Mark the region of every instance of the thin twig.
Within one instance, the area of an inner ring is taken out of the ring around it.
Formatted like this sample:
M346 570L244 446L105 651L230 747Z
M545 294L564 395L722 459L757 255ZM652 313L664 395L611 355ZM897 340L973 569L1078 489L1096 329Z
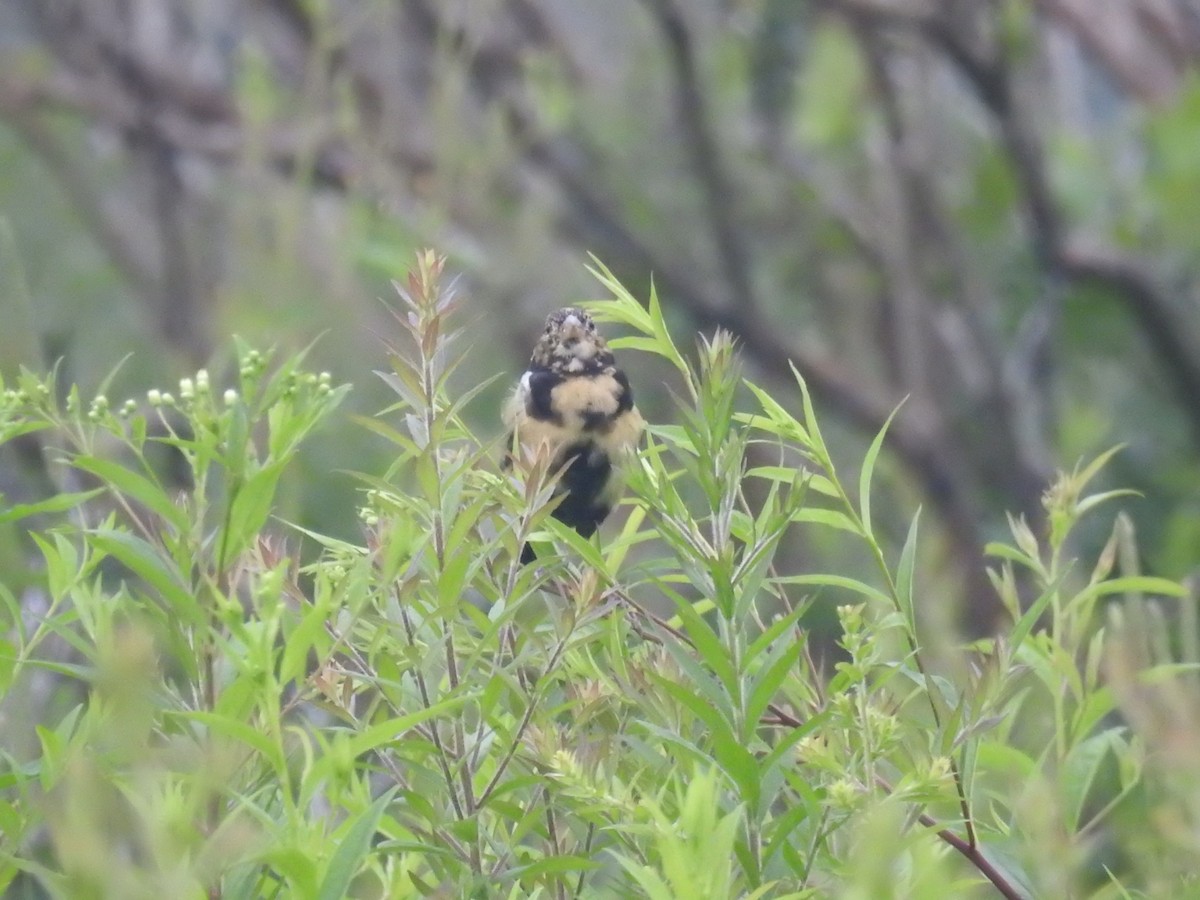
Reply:
M489 782L479 796L476 808L484 807L497 787L520 746L520 742L528 726L541 695L541 689L547 678L557 667L567 646L572 632L568 631L559 641L535 685L535 693L529 697L525 711L517 728L511 737L510 744Z
M986 858L977 842L973 840L965 840L947 828L943 828L928 813L920 812L917 818L923 826L933 829L939 838L952 847L970 861L988 881L992 883L1006 900L1030 900L1010 883L1007 877ZM882 777L876 776L875 781L878 786L889 794L895 794L894 788Z
M434 722L430 732L431 741L435 747L437 759L447 786L448 793L457 818L464 820L466 816L456 788L456 780L449 764L448 754ZM397 595L396 599L400 607L400 615L409 647L415 650L416 644L415 635L408 611L401 600ZM432 703L424 676L419 667L414 666L414 676L424 709L432 708Z

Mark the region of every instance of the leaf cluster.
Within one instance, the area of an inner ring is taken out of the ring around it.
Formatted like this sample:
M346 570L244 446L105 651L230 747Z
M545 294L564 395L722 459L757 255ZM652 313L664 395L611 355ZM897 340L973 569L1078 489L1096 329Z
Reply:
M502 473L495 444L480 441L463 422L469 393L451 390L464 336L454 325L458 292L442 284L443 260L427 251L398 289L397 340L384 378L396 405L362 424L394 449L395 463L383 476L362 476L362 541L338 540L273 518L279 477L308 433L328 423L345 391L325 375L244 347L223 393L206 372L115 411L27 372L0 395L0 439L35 436L62 476L63 492L39 503L2 507L4 521L26 523L44 577L34 587L0 587L0 885L17 896L402 897L431 896L592 897L1170 896L1186 892L1200 858L1196 744L1196 600L1179 584L1138 574L1132 529L1121 516L1101 557L1085 574L1069 556L1074 525L1118 494L1085 494L1104 458L1062 477L1045 496L1050 532L1042 538L1014 518L1012 542L991 545L992 579L1012 619L995 637L934 660L924 622L918 518L895 555L875 533L871 487L887 428L874 439L848 488L824 439L804 380L797 375L798 411L740 377L733 340L718 331L687 357L672 341L653 290L644 307L597 261L595 273L612 297L591 305L598 318L630 329L614 346L663 356L683 379L677 424L656 426L630 469L626 516L602 541L583 539L551 518L555 473L545 459ZM866 551L863 572L810 572L778 553L789 529L821 530ZM839 653L822 662L808 641L805 614L821 603L837 607ZM183 483L165 479L154 451L166 448L183 462ZM519 564L525 541L540 544L539 566Z

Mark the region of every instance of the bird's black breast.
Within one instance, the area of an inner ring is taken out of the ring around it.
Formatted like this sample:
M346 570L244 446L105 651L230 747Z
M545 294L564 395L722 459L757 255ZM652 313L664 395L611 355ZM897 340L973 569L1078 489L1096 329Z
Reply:
M613 463L608 454L589 441L582 441L563 448L560 456L565 460L570 460L559 484L559 490L566 495L554 512L555 517L573 528L584 537L590 536L611 511L611 506L605 498L605 492L613 475Z

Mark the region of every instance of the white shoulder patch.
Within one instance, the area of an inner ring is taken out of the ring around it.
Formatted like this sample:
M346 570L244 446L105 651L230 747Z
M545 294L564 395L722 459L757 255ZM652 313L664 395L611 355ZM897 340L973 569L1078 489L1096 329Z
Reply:
M531 372L527 370L522 376L505 403L502 413L502 419L507 427L514 428L520 420L524 418L531 390Z

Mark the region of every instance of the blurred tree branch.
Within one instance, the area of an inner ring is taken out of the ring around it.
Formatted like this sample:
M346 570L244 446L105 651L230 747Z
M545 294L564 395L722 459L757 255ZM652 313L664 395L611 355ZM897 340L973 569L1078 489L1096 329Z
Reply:
M659 29L671 62L677 111L683 133L683 140L705 199L705 206L715 251L720 259L729 294L740 305L751 309L759 307L751 274L752 268L747 237L735 221L738 213L737 193L721 157L719 144L710 124L690 31L674 0L641 0Z
M1080 281L1094 283L1113 292L1122 299L1152 347L1178 399L1180 408L1188 415L1195 442L1200 446L1200 406L1195 402L1200 396L1200 335L1175 305L1169 302L1144 261L1110 248L1090 246L1077 240L1060 250L1060 262L1070 277Z
M96 239L146 301L161 335L191 356L208 351L207 316L224 273L196 248L222 242L221 203L191 174L197 165L237 182L255 166L382 207L420 232L431 209L439 243L450 229L475 251L482 287L519 314L501 317L511 334L542 315L534 300L574 284L559 266L593 251L634 284L652 276L681 328L727 328L738 336L756 375L783 385L794 362L821 403L865 435L877 431L904 396L911 400L893 426L891 448L938 517L964 577L977 573L990 514L1008 507L1040 523L1041 495L1055 462L1067 297L1081 285L1110 291L1145 338L1200 451L1200 344L1193 315L1165 286L1195 275L1158 260L1156 245L1124 250L1102 223L1078 225L1054 177L1057 83L1046 60L1065 48L1087 54L1135 104L1166 104L1181 91L1200 49L1198 16L1183 0L1128 0L1096 7L1078 0L1045 0L1017 10L965 0L823 0L814 4L626 0L602 12L529 0L502 0L488 17L432 0L365 5L339 0L317 7L291 0L189 4L21 0L39 65L20 53L0 56L0 113L58 180ZM1007 202L972 196L967 211L990 216L991 236L981 239L964 228L963 187L994 161L1012 181L1011 224ZM71 112L124 168L109 182L62 121ZM249 59L262 65L277 94L254 107L238 80ZM813 81L820 39L835 31L849 38L827 81ZM979 623L994 612L991 587L979 576L964 591ZM833 97L840 102L827 146L810 134L814 111Z

